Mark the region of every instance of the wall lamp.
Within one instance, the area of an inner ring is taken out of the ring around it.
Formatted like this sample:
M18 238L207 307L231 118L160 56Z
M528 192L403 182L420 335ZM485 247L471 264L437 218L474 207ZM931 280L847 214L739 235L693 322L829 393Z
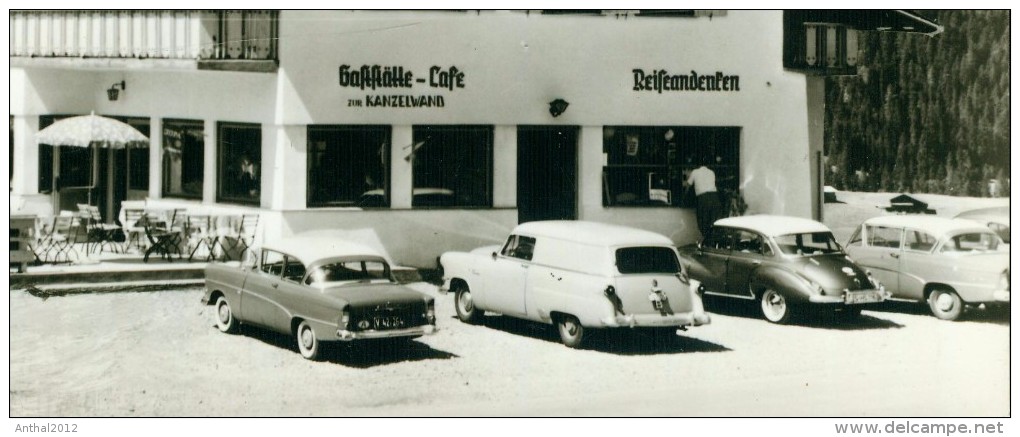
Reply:
M549 102L549 112L553 117L557 117L563 113L564 113L567 108L569 103L562 99L559 98Z
M110 101L118 101L120 91L125 90L126 88L126 82L122 80L118 83L114 83L107 91L108 99Z

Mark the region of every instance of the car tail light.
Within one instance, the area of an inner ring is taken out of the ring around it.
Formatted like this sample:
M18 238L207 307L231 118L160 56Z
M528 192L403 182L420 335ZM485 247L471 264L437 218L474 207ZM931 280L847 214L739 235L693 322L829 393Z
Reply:
M426 320L428 324L435 324L435 316L434 301L429 301L427 304L427 308L425 316Z
M1002 289L1009 291L1010 287L1010 281L1008 271L1006 271L1001 274L999 282L999 288Z
M345 307L343 310L338 324L340 329L345 330L348 328L350 321L350 313L349 308Z

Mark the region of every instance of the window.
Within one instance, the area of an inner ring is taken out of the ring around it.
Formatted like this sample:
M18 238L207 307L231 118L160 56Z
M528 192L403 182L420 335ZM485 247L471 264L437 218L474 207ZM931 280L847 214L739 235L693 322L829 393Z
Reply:
M703 239L702 246L703 249L710 249L727 251L731 249L732 241L732 230L722 227L712 227L708 236Z
M286 261L286 259L284 255L278 252L269 250L263 250L262 255L262 260L260 268L261 271L271 276L276 276L278 277L282 275Z
M225 123L218 123L218 139L219 143L218 154L218 201L258 205L260 196L261 166L261 126L257 124Z
M149 182L149 150L147 144L130 144L125 148L127 156L128 178L128 190L148 190ZM141 117L126 117L113 116L109 117L130 125L148 138L150 137L150 119Z
M323 265L313 271L306 281L311 285L333 282L358 281L390 281L390 270L388 264L380 260L347 260Z
M833 236L830 232L815 232L811 233L804 233L783 235L774 237L775 242L783 253L790 255L813 255L837 253L842 252L842 248L838 244Z
M39 144L39 193L46 194L53 192L53 177L54 151L56 146L45 144ZM82 159L86 160L86 163L91 164L91 155L86 151L78 150L78 153L72 152L65 152L72 147L63 147L61 155L61 168L65 169L62 173L66 172L70 173L70 169L75 168L76 170L79 166L66 167L62 165L68 160L71 165L76 159L80 163ZM40 117L39 124L40 131L57 121L72 115L45 115ZM57 182L63 184L63 182L81 183L82 175L79 168L74 175L62 175L62 180ZM86 174L84 185L88 185L89 178Z
M459 126L414 126L412 144L405 147L407 154L404 159L413 161L413 177L414 185L412 207L491 207L493 127L489 126Z
M501 253L502 255L529 261L532 260L534 253L536 240L532 237L512 235L511 234Z
M659 273L674 274L681 271L680 265L674 252L671 248L663 247L633 247L631 248L624 248L616 250L616 264L620 273L625 274Z
M997 250L998 245L1001 240L996 234L989 232L979 232L975 233L966 233L953 236L942 245L941 252L975 252L992 251Z
M308 185L307 204L311 207L346 206L389 207L388 179L390 151L390 126L308 126Z
M162 159L163 177L162 186L163 196L180 198L201 199L202 195L204 167L204 125L202 121L179 120L163 120L163 155Z
M906 232L905 244L907 249L915 251L928 252L933 248L937 241L935 237L928 233L920 230L908 229Z
M685 186L686 179L690 172L701 165L706 165L715 172L717 189L723 193L736 193L739 183L739 127L639 126L606 126L603 130L603 150L607 163L603 170L603 206L694 207L695 197L693 190Z
M867 234L868 246L877 247L900 248L900 237L901 229L870 225L867 225Z
M736 242L734 247L737 252L752 254L762 254L762 246L763 246L761 237L753 232L742 230L736 230Z
M293 282L300 283L304 277L306 269L303 263L296 259L288 256L287 258L286 265L283 276L286 279Z

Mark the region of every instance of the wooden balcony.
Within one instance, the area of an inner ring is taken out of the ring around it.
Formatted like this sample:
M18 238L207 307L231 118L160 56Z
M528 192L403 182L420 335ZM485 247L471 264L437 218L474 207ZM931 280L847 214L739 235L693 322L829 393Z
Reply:
M254 10L151 11L147 10L129 11L96 10L92 11L10 11L10 55L12 67L40 67L114 69L190 69L275 72L278 64L278 11Z

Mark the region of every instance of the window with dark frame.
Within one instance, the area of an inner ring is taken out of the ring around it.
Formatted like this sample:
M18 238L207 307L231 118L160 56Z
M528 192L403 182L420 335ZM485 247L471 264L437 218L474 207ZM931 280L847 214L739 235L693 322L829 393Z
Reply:
M412 144L407 146L405 159L413 162L413 207L450 207L473 208L492 207L492 161L493 127L472 125L430 125L426 126L414 126Z
M715 172L717 189L725 196L736 193L739 186L739 163L740 127L648 126L605 126L603 130L603 149L607 163L603 170L603 206L654 207L670 207L691 208L695 207L695 195L693 189L685 184L690 172L701 165L706 165Z
M202 199L204 167L204 123L199 120L175 120L167 119L163 121L162 192L164 197L173 198Z
M349 206L374 207L390 207L388 184L391 126L344 126L308 126L308 174L307 207Z
M261 162L261 126L257 124L222 122L218 124L218 146L217 201L222 202L258 205L260 200Z
M144 191L148 190L149 184L149 153L148 144L128 144L126 148L128 171L129 175L128 180L128 190ZM121 121L135 128L147 138L151 138L150 119L145 117L132 117L112 116L111 118Z

